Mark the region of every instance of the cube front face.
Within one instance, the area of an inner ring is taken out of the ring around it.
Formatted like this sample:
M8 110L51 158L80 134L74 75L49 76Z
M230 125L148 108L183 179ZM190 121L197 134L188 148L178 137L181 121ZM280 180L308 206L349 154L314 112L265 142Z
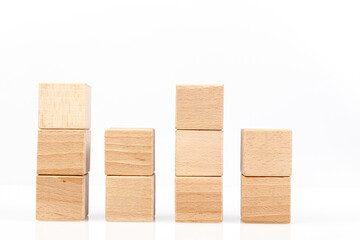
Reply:
M155 206L154 202L155 176L106 176L106 221L124 221L129 222L133 221L137 222L150 221L154 220Z
M223 127L223 107L224 89L223 85L176 85L176 121L175 125L176 129L200 129L221 130Z
M89 172L90 164L90 142L91 134L90 130L39 130L38 135L37 169L37 174L60 175L83 175Z
M243 129L241 135L241 147L242 151L241 158L241 170L244 176L291 176L292 170L292 130L271 130Z
M175 162L175 170L176 176L222 176L223 172L223 131L209 131L177 130L176 133Z
M175 177L175 218L177 222L221 222L223 217L222 200L222 177Z
M39 86L39 120L38 124L40 129L50 129L54 128L59 129L89 129L91 125L91 88L86 84L67 84L41 83Z
M154 129L119 129L116 128L112 129L106 130L105 135L105 175L145 175L149 176L153 174L154 170L154 141L155 133Z
M241 192L242 206L241 210L242 214L242 221L248 223L290 223L291 219L290 210L291 212L291 188L290 177L248 177L242 176L242 187Z
M41 176L37 176L36 197L36 220L53 221L62 221L60 220L77 221L84 220L88 213L88 182L89 180L88 175L80 176L47 176L43 175Z

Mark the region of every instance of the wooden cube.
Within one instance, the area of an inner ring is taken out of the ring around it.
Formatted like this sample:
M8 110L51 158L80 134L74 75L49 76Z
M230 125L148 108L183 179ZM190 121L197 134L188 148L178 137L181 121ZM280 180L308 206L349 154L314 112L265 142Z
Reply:
M141 222L154 220L155 208L155 175L150 176L106 176L106 220L110 221Z
M176 129L190 129L221 130L223 127L223 109L224 87L223 85L177 85L176 88Z
M292 172L292 130L272 130L250 129L243 129L241 135L241 147L242 151L241 156L241 171L244 176L291 176Z
M223 131L177 130L176 133L175 162L175 172L176 176L222 176L223 172Z
M62 129L89 129L91 125L91 88L86 84L73 84L39 83L39 111L38 124L40 129L47 129L51 128Z
M89 179L88 174L81 176L59 176L39 175L37 176L36 191L36 220L52 221L65 220L76 221L85 219L88 214L88 197Z
M37 169L37 174L60 175L84 175L89 171L90 165L90 139L91 135L90 130L39 130L38 135Z
M176 222L222 222L223 211L222 202L222 177L175 177L175 218Z
M241 193L242 205L241 209L242 215L242 221L248 223L290 223L291 217L291 181L290 177L248 177L242 176L241 186L242 184Z
M151 176L154 172L154 139L155 133L154 129L130 129L112 128L105 131L105 174L108 175L146 175Z

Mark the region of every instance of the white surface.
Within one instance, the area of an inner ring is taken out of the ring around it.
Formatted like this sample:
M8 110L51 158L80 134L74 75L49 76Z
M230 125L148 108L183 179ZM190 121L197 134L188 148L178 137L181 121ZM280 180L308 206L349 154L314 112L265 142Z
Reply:
M35 221L35 189L31 187L1 186L0 191L0 196L3 202L0 206L0 224L1 228L0 239L34 239L38 240L57 239L81 240L104 239L108 240L117 239L156 239L197 240L201 239L208 240L235 239L272 239L276 240L313 239L359 239L360 213L359 203L360 199L360 189L343 188L345 189L330 188L314 189L307 188L292 189L292 224L245 224L240 222L240 201L239 188L224 188L224 222L214 224L174 223L173 198L173 189L161 187L157 189L156 218L155 223L114 223L105 221L104 210L104 190L101 186L92 188L90 194L90 214L88 220L83 222L43 222Z
M359 238L355 225L359 223L360 151L359 145L360 127L360 97L359 90L360 70L360 2L356 0L339 1L319 0L290 1L284 0L246 0L242 1L184 0L79 0L50 1L46 0L0 1L0 146L1 150L0 169L0 199L1 239L13 236L46 238L48 233L59 232L51 238L68 234L86 239L108 238L117 237L116 231L126 232L136 229L136 234L148 233L158 239L174 238L178 239L193 231L212 239L234 237L252 238L259 234L287 239L338 237ZM38 223L34 221L37 125L37 95L39 82L87 82L92 86L93 94L92 119L91 196L90 221L83 223ZM225 83L224 150L224 223L219 225L182 225L173 223L175 83ZM154 127L156 131L156 161L158 214L156 223L140 227L130 224L111 225L103 221L104 198L93 194L96 190L104 192L104 178L103 136L105 128L116 127ZM291 128L294 133L293 176L292 180L293 198L293 224L284 226L263 226L239 224L240 176L240 128L257 128Z

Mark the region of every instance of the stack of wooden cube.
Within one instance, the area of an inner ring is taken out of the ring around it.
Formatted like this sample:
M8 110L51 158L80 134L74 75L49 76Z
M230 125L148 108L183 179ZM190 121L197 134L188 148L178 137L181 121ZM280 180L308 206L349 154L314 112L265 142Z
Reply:
M91 88L85 84L44 84L39 84L39 120L37 166L36 201L36 218L39 220L82 220L86 218L88 214L88 184L89 178L88 174L90 166L90 134L91 116Z
M291 219L290 209L291 189L292 157L292 130L271 130L249 129L243 129L241 133L241 164L242 178L241 182L242 188L241 192L242 206L242 221L250 223L290 223Z
M154 146L155 133L154 129L130 129L112 128L105 131L105 164L106 184L106 221L119 221L132 222L153 221L155 214L155 185L154 162L155 155Z
M178 222L222 222L222 185L223 163L223 107L224 89L223 85L177 85L176 90L176 127L175 164L175 220Z

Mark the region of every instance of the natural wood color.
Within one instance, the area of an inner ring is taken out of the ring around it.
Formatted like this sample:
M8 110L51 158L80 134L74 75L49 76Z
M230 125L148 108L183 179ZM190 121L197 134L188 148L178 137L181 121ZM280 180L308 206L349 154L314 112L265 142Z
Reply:
M241 171L244 176L291 176L292 172L292 130L276 130L254 129L243 129L241 133Z
M37 174L60 175L84 175L89 171L90 165L90 141L91 135L90 130L39 130L38 135L37 169Z
M142 222L145 221L153 221L155 212L154 208L155 188L155 175L150 176L106 176L106 221Z
M91 123L91 88L86 84L81 83L77 84L49 83L39 83L39 113L38 122L39 128L44 129L90 129Z
M242 221L248 223L290 223L291 219L290 210L291 212L291 177L248 177L242 176L241 186L242 184L241 193L242 205L241 209L242 215Z
M74 221L84 220L88 214L88 183L89 179L88 174L81 176L57 176L37 175L36 193L36 220L53 221L65 220Z
M176 129L204 129L221 130L223 127L223 113L224 85L176 85L176 121L175 125Z
M223 172L223 131L202 131L190 130L177 130L176 133L175 162L175 172L176 176L222 176Z
M176 222L222 222L223 215L222 198L222 177L175 177L175 218Z
M105 175L152 175L154 171L154 143L155 133L154 129L130 129L112 128L105 131Z

